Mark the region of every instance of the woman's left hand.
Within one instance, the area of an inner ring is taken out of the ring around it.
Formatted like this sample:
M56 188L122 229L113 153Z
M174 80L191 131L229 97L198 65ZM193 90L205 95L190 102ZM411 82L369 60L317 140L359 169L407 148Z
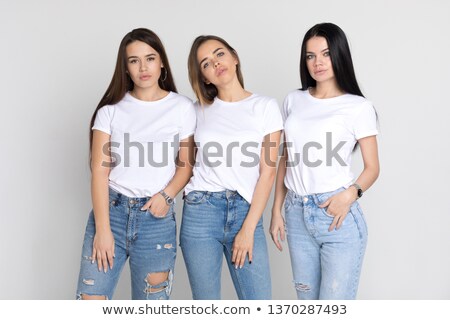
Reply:
M355 198L355 194L352 189L347 189L332 196L319 206L321 208L326 208L327 214L334 216L333 221L328 230L331 231L335 229L339 229L343 222L350 209L351 204L355 201L356 197Z
M151 214L159 218L161 218L165 217L169 209L169 205L167 205L165 199L161 194L157 193L141 208L142 211L149 210Z
M250 264L252 261L252 255L254 240L254 232L246 229L242 228L235 237L232 248L232 257L231 261L235 266L237 268L242 268L244 265L247 254L248 254L248 259Z

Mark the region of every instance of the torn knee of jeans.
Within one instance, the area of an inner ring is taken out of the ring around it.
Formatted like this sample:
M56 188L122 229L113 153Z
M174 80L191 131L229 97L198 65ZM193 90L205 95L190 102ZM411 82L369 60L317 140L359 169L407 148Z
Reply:
M145 292L149 294L153 294L161 292L165 290L167 295L170 295L171 289L172 288L173 274L172 270L164 272L157 272L149 273L145 279L146 285Z
M295 285L295 289L298 291L303 292L307 292L311 290L310 286L302 283L296 282Z

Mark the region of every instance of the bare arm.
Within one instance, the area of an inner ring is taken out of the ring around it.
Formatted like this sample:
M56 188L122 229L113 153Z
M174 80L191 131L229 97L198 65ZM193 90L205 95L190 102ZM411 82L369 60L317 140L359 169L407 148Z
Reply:
M174 176L167 186L164 188L164 192L172 198L175 198L178 193L185 187L192 175L192 171L195 159L194 149L195 150L194 136L190 136L180 142L180 147L177 159L177 167ZM157 193L143 206L141 210L146 210L151 208L152 213L158 216L164 216L167 214L169 207L166 203L164 198L161 194Z
M365 191L369 189L379 176L380 166L379 168L378 150L376 136L370 136L358 140L362 155L364 166L363 170L355 182ZM330 226L329 231L331 231L335 228L337 229L340 227L348 212L352 203L357 199L357 189L352 187L345 190L331 197L319 207L328 207L327 212L331 215L335 216L335 218Z
M285 230L284 226L285 224L284 219L282 215L282 207L287 193L287 189L284 183L284 179L286 174L286 165L288 157L287 152L286 144L287 143L283 143L283 154L281 155L276 178L275 187L275 195L272 210L272 215L270 227L270 233L273 241L278 249L282 252L282 247L279 240L285 241ZM284 142L287 140L284 137Z
M256 185L251 205L249 211L241 229L236 236L233 244L232 253L233 251L232 260L236 267L243 267L247 253L251 263L252 259L252 254L254 238L254 233L259 220L261 217L266 206L276 175L276 166L278 155L278 149L280 140L281 130L273 133L266 135L261 149L260 168L260 176Z
M93 135L91 167L92 172L91 187L91 193L96 231L93 244L92 262L97 261L99 271L107 272L108 264L111 269L113 267L114 245L114 239L111 231L109 215L109 191L108 187L109 181L110 166L111 160L109 147L110 143L110 135L98 130L93 130Z

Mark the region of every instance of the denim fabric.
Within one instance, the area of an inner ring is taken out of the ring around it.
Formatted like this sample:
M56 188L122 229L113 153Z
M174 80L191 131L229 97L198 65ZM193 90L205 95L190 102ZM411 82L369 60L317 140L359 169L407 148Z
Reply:
M148 211L140 211L141 207L150 199L149 197L139 198L131 198L109 189L109 197L110 223L115 243L115 252L114 265L112 270L108 268L108 272L98 271L97 263L92 263L92 257L93 240L95 233L95 223L93 211L90 212L85 234L82 252L80 272L78 283L77 298L80 299L82 294L106 296L110 300L112 297L121 272L126 261L129 257L131 278L132 298L141 300L168 299L171 291L176 254L176 226L173 205L166 216L162 218L156 217ZM146 280L148 275L156 272L169 272L168 280L152 287Z
M328 229L334 218L326 212L326 208L317 207L335 194L345 189L341 188L332 192L302 196L296 194L289 189L285 201L286 231L292 266L295 286L297 293L298 299L355 299L357 291L361 269L367 241L367 227L359 204L355 201L339 229L329 232Z
M194 299L221 299L221 272L223 255L225 255L233 283L239 299L271 299L271 283L267 248L262 219L258 222L254 235L253 255L252 264L248 263L248 256L242 269L236 269L231 261L232 255L232 246L236 235L240 230L251 205L235 191L227 191L220 192L191 191L185 198L181 228L180 243L187 270L192 292Z

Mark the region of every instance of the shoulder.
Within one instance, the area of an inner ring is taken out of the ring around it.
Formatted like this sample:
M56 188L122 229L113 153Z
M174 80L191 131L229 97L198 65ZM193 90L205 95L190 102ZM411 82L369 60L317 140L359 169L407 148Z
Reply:
M170 92L170 98L180 103L188 105L193 105L193 101L189 98L181 94L173 92Z

